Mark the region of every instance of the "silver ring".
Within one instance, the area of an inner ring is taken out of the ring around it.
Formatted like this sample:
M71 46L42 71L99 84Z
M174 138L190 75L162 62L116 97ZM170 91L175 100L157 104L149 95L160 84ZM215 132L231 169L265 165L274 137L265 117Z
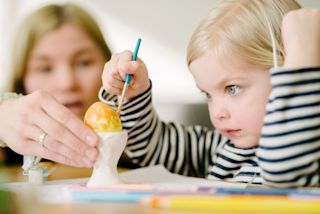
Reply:
M37 142L42 146L44 147L44 142L47 135L47 133L43 132L39 137Z

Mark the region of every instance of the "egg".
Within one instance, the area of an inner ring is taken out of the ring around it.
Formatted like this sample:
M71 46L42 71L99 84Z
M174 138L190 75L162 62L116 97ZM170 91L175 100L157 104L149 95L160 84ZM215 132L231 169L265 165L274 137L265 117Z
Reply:
M122 126L121 121L116 111L110 107L110 106L102 102L96 102L90 106L86 112L84 119L84 123L89 127L96 132L121 132L122 130Z

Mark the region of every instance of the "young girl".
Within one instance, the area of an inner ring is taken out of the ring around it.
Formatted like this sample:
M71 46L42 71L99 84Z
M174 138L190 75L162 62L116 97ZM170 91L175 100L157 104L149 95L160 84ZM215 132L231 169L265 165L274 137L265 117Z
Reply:
M145 66L141 61L133 62L129 51L116 55L106 64L103 76L103 88L100 94L100 98L116 106L117 97L107 94L121 95L125 73L133 74L133 81L129 88L121 115L123 126L128 132L129 140L126 152L134 161L142 166L158 164L163 164L173 172L192 176L207 177L208 179L263 184L280 187L319 186L320 182L320 28L320 11L315 9L299 9L299 5L293 0L266 0L227 0L221 2L202 22L193 34L188 48L187 61L198 88L207 96L210 118L216 130L198 126L188 127L175 123L165 123L160 121L152 105L151 86ZM278 62L282 67L278 68Z

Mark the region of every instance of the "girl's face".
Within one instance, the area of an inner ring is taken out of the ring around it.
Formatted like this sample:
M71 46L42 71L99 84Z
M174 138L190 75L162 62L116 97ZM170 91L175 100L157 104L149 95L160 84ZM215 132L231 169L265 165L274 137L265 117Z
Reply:
M82 119L87 109L92 103L96 101L101 84L101 77L105 60L104 56L98 47L86 33L78 26L68 23L61 26L61 27L46 34L37 42L31 52L27 62L26 73L24 80L25 90L27 94L40 89L50 93L61 103L67 107L80 118Z
M271 89L269 74L267 70L256 67L244 62L241 58L232 56L227 58L217 57L211 53L207 53L192 62L189 67L199 89L205 93L207 98L211 121L214 127L227 137L232 140L235 145L239 148L249 148L258 145L264 118L265 109Z

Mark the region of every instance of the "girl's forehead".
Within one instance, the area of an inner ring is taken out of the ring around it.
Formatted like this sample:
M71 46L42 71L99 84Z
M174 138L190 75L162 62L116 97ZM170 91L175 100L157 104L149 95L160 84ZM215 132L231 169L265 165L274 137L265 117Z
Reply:
M206 52L192 62L191 61L190 67L191 71L195 70L200 70L204 71L206 70L210 70L213 72L222 72L227 73L240 72L240 73L247 70L254 70L259 69L259 67L255 65L253 65L247 62L244 57L232 53L228 54L224 54L218 55L216 53L212 52Z
M234 80L237 81L253 81L257 78L261 78L261 75L268 74L265 69L252 65L248 63L240 57L233 55L221 57L217 57L216 55L208 53L203 55L195 60L190 64L190 69L192 74L196 81L198 86L202 86L204 87L216 85L220 85Z

